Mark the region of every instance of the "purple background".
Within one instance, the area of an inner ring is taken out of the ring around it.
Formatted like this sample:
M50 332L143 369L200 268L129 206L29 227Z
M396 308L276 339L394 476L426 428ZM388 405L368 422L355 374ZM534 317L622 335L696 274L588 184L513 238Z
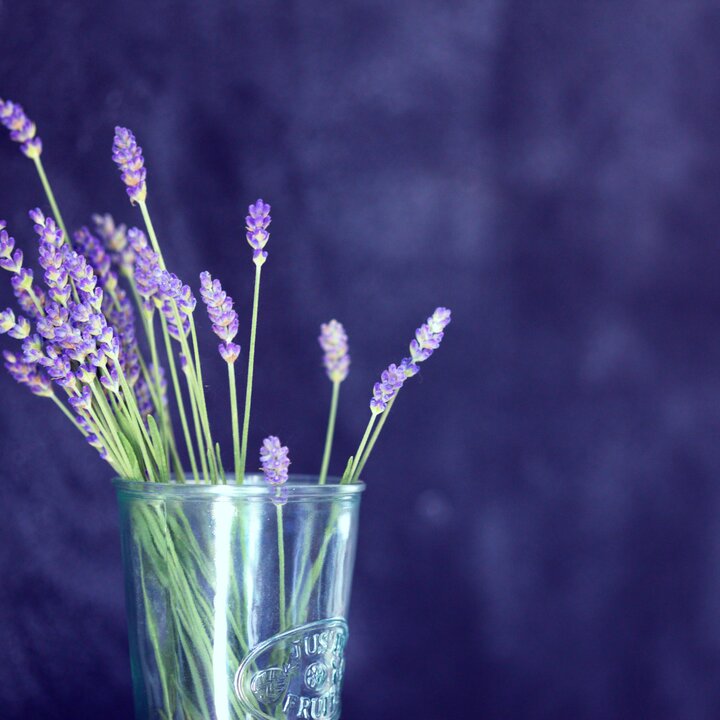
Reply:
M352 374L343 388L334 471L354 448L366 422L369 388L383 365L401 356L414 329L438 303L455 311L443 347L403 396L368 468L353 604L343 720L472 717L512 719L717 718L720 710L720 11L712 0L435 0L314 2L54 2L0 0L0 95L21 101L40 125L46 165L68 222L75 227L100 210L137 224L109 155L114 124L133 127L146 152L152 213L174 270L193 284L201 268L219 275L238 302L246 346L252 269L240 226L247 204L260 195L273 204L273 230L263 284L252 447L272 431L291 447L295 471L315 471L319 463L329 389L318 362L317 325L333 316L345 322L353 348ZM132 713L115 504L108 469L50 406L0 377L0 654L0 716L4 719L126 719ZM0 146L0 211L25 247L34 241L25 210L44 201L31 164L3 137ZM229 448L224 370L208 331L202 337L216 429ZM6 276L0 289L2 306L11 299Z

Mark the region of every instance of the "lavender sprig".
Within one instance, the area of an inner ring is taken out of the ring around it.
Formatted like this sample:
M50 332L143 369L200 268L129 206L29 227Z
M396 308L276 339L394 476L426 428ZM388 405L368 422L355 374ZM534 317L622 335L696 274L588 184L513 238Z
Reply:
M4 101L0 98L0 123L10 131L10 139L21 144L20 148L24 155L32 159L39 158L42 152L42 140L37 136L35 123L28 118L21 105L8 100Z
M285 580L285 563L283 518L282 507L287 500L287 490L284 486L288 479L288 470L290 463L287 446L282 446L278 436L269 436L263 442L260 453L261 468L268 483L275 488L275 495L272 500L276 506L279 571L279 617L284 620L286 613Z
M24 358L8 351L3 351L3 355L5 360L5 367L13 379L20 384L25 386L34 394L41 397L50 397L54 396L51 382L47 375L40 369L36 363L25 362Z
M390 411L405 380L416 375L419 370L418 363L426 361L439 346L443 338L445 329L451 320L451 310L439 306L416 331L415 337L410 344L410 356L403 359L399 365L392 365L382 374L380 383L376 383L371 402L371 419L361 444L352 462L350 474L342 479L344 481L357 481L373 449ZM366 447L370 429L374 423L375 414L382 414L381 418Z
M324 353L323 361L327 374L333 385L329 417L319 479L319 484L325 484L331 455L339 396L340 385L347 377L349 371L350 359L348 348L348 339L342 324L334 319L321 325L321 332L318 340Z
M287 446L282 446L277 436L270 436L264 439L260 452L261 471L263 471L266 481L272 485L281 485L287 482L288 478L288 470L290 463L288 454L289 452Z
M120 171L122 180L126 186L126 191L132 203L144 203L147 197L146 172L142 152L142 148L138 145L134 135L128 128L116 126L112 152L112 159L117 164Z
M246 237L248 242L253 249L253 261L256 267L255 272L248 364L240 459L240 471L238 477L238 483L242 483L244 479L251 407L255 349L261 275L261 269L267 258L267 253L264 248L270 238L267 229L271 221L270 212L271 206L259 198L255 204L249 206L248 210L249 214L246 218Z
M394 398L403 385L407 376L406 373L406 367L402 362L399 366L395 364L389 365L387 369L381 373L380 381L374 384L372 397L370 401L370 406L371 412L375 415L379 414L385 411L388 405Z
M231 297L225 293L218 278L213 280L209 272L205 271L200 274L200 294L207 308L208 315L212 324L212 331L223 341L218 347L220 354L227 363L235 363L240 352L240 346L232 342L238 331L239 324L237 312L233 309L234 303Z
M349 371L350 359L348 348L348 339L342 324L334 319L321 325L321 333L318 339L324 354L323 361L329 379L333 382L341 382L346 379Z
M94 214L92 218L96 232L101 239L110 256L112 264L124 275L128 277L132 277L132 270L135 259L135 254L128 237L127 227L123 224L117 225L110 214Z
M37 135L37 129L35 123L28 118L22 106L9 100L0 100L0 124L4 125L10 132L10 139L21 144L20 148L24 155L33 160L53 213L67 238L67 232L55 198L44 169L41 157L42 151L42 141Z
M248 242L253 249L253 262L260 267L267 260L267 253L264 249L269 239L268 227L271 222L270 209L270 205L258 199L255 204L251 204L248 209L249 214L246 218L246 238Z
M239 431L235 369L235 364L240 352L241 347L233 342L238 330L239 324L237 312L233 308L234 302L224 291L218 278L213 280L209 272L205 271L200 274L200 294L207 307L207 311L212 324L213 331L222 341L218 347L220 354L227 363L231 410L231 420L233 440L233 450L236 480L240 477L241 468Z

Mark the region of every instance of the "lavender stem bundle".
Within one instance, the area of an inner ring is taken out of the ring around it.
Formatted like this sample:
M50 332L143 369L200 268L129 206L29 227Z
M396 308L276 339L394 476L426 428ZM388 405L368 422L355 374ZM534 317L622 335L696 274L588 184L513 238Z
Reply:
M194 313L197 303L192 289L168 270L148 208L147 172L143 152L131 130L117 126L111 151L132 205L139 206L147 235L139 229L116 224L109 215L93 215L96 235L85 226L69 237L41 160L43 146L35 125L16 102L0 100L0 120L25 155L33 160L53 214L46 217L38 208L30 213L38 236L44 287L38 285L3 221L0 227L0 267L11 273L12 288L23 315L17 315L9 308L0 315L0 330L23 345L5 356L12 377L42 397L49 397L122 477L154 482L170 480L170 468L181 483L185 478L181 445L194 482L226 483L220 446L214 439L206 399ZM249 206L245 232L255 266L242 426L238 404L237 366L241 348L234 341L240 327L233 301L219 282L204 271L200 277L200 292L214 332L221 341L218 350L227 367L234 476L238 484L244 481L249 438L262 270L268 256L270 206L260 199ZM439 345L451 311L439 307L417 331L408 357L387 367L373 388L370 419L341 481L357 483L403 384ZM331 457L341 384L347 378L350 364L347 335L341 323L334 320L322 325L320 339L325 368L333 388L318 483L326 483ZM174 402L171 410L160 349L164 350ZM146 359L134 330L141 325L150 357ZM179 419L182 443L175 436L173 416ZM130 292L119 283L122 277Z

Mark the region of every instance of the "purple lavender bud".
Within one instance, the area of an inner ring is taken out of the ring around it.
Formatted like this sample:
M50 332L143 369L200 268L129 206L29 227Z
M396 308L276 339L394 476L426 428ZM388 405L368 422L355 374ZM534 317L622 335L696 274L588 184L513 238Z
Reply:
M52 388L51 382L43 372L39 369L35 363L29 363L15 354L8 351L4 351L5 367L13 379L17 382L28 387L33 394L43 397L49 397L54 394Z
M28 268L23 268L11 279L11 283L15 291L29 291L32 287L34 278L34 274L32 270Z
M36 135L36 125L28 118L23 109L19 104L0 99L0 123L8 129L12 140L21 144L21 150L28 158L39 158L42 151L42 142Z
M45 368L50 378L64 386L69 386L74 378L69 360L63 356L55 356L57 357L47 359L41 363Z
M97 347L97 349L88 354L87 361L89 363L93 366L97 368L102 369L106 368L108 364L108 359L107 355L105 351L102 347Z
M240 346L232 342L238 331L239 324L237 312L233 310L234 301L223 291L220 281L211 277L210 273L206 271L200 274L201 283L200 292L202 298L207 307L208 315L211 321L213 331L223 342L218 345L220 354L226 362L231 363L236 361L240 352Z
M241 351L241 347L233 342L221 342L218 346L219 353L228 364L234 363L238 358Z
M272 485L281 485L288 481L288 469L290 462L288 455L288 448L281 445L279 438L275 436L269 436L263 442L260 452L261 469L265 476L266 481Z
M412 358L406 356L401 362L399 366L404 373L407 379L415 375L419 372L419 368Z
M78 395L68 397L68 401L72 408L78 413L91 410L92 404L92 395L90 387L86 385L80 390Z
M0 313L0 334L6 333L10 331L15 325L15 314L11 308L8 308Z
M59 249L64 243L64 237L62 231L52 217L46 217L38 207L28 212L29 217L33 220L35 232L38 234L41 243L47 243Z
M406 378L405 369L402 364L399 366L392 364L384 371L382 372L380 381L374 385L372 398L370 402L370 407L373 414L379 414L383 412L402 386Z
M97 378L97 369L88 359L79 365L75 372L75 376L79 382L85 385L93 384Z
M115 130L112 159L118 166L123 181L127 187L127 193L132 203L144 203L147 195L146 178L146 171L141 147L137 143L134 135L129 129L118 126Z
M179 310L182 314L189 315L194 311L197 304L196 298L194 296L191 289L188 285L183 285L180 292L175 299Z
M175 315L175 308L173 301L167 300L161 304L160 309L166 319L168 332L173 339L180 341L182 336L187 337L190 332L191 327L190 323L189 316L180 315L181 325L179 330Z
M182 281L173 273L159 268L155 270L155 279L157 283L159 294L166 299L178 299L183 289Z
M118 279L116 274L111 268L112 265L110 257L100 240L95 236L84 226L74 234L74 245L77 251L82 254L93 269L102 288L109 293L113 293L118 285Z
M22 340L28 337L31 331L31 326L29 322L26 318L19 316L13 328L8 331L8 335L12 338Z
M100 381L105 389L114 394L119 394L120 390L120 382L117 368L114 365L108 368L107 374L101 374Z
M43 342L39 335L33 334L24 340L22 345L24 361L31 364L38 363L43 356Z
M8 233L5 228L5 221L0 221L0 267L12 273L17 273L21 270L23 262L23 254L21 250L14 250L15 240Z
M64 266L73 280L77 289L81 294L94 295L97 283L97 278L92 267L88 265L85 257L74 251L70 251L65 254L64 262Z
M101 215L95 213L92 217L95 226L95 230L103 242L110 256L112 263L122 272L127 275L131 275L135 257L135 253L128 241L127 229L124 224L116 225L111 215L107 214Z
M31 290L41 307L45 305L45 296L42 290L33 284L34 275L32 270L28 268L23 268L10 279L14 294L24 312L35 319L42 317L36 306L30 291Z
M318 339L321 347L325 353L323 361L329 378L332 382L341 382L345 380L349 371L350 359L348 351L348 339L342 324L334 319L321 325L321 333Z
M133 386L138 379L140 373L139 352L135 329L135 321L133 307L124 290L118 286L115 293L117 304L113 303L107 313L108 321L112 326L120 343L120 351L119 360L129 384Z
M264 248L270 238L267 229L271 221L269 204L264 203L262 199L258 199L255 204L249 206L248 210L249 214L246 218L246 238L248 242L253 249L253 262L257 265L261 266L265 261L267 257L267 253Z
M159 257L149 246L144 233L136 228L131 228L126 235L135 254L135 262L132 271L136 288L138 292L143 299L146 309L152 310L154 306L151 299L158 293L158 273L161 272L160 267Z

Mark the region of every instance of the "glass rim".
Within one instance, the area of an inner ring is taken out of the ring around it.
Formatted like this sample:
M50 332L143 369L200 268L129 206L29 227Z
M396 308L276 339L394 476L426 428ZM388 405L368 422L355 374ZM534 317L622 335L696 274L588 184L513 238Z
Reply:
M286 489L290 498L330 498L359 495L365 490L365 483L360 481L340 485L340 477L328 476L325 484L318 485L318 475L300 474L290 474L288 482L281 485L272 485L266 482L263 475L256 473L250 473L245 475L245 481L241 486L234 482L218 484L200 483L195 482L191 475L186 475L186 482L180 483L174 479L167 483L132 480L116 477L111 481L119 495L130 495L138 497L180 497L184 499L195 499L211 497L239 497L252 498L275 497L278 488Z

